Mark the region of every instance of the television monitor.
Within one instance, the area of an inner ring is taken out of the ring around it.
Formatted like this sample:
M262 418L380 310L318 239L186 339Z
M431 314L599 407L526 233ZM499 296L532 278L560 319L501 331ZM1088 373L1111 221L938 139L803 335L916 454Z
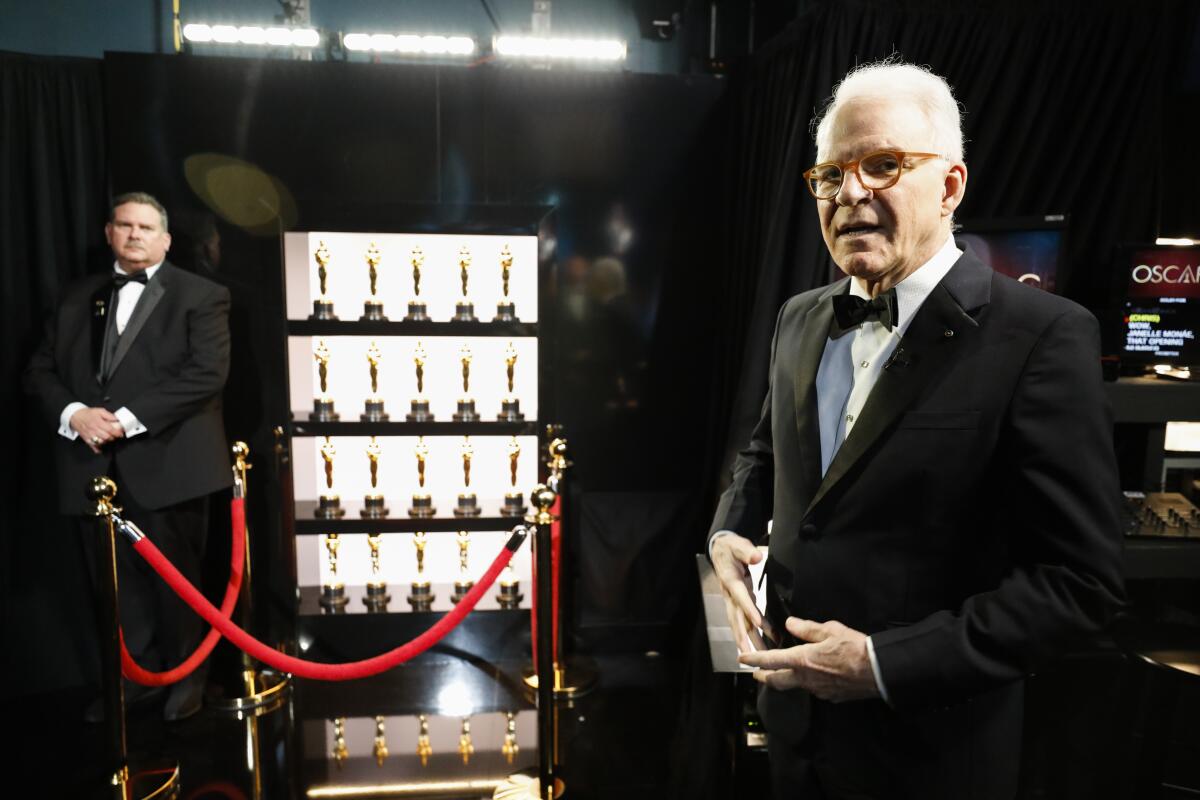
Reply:
M1200 344L1195 337L1200 326L1200 246L1127 245L1120 249L1119 271L1124 289L1121 338L1122 363L1149 365L1200 366Z
M1059 268L1064 252L1064 243L1067 226L1067 215L1056 214L1043 216L983 219L964 222L955 233L956 242L968 244L977 256L999 273L1050 292L1057 293Z

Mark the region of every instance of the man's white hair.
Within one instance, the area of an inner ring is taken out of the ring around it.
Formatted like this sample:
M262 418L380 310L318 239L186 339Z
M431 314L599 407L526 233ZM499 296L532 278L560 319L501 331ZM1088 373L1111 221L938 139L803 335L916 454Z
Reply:
M965 144L962 129L960 107L945 79L925 67L901 62L893 57L879 62L865 64L855 68L835 87L833 97L815 121L815 137L819 161L826 158L831 144L833 120L839 107L849 100L862 98L883 99L897 98L917 105L929 120L933 149L953 161L963 161Z

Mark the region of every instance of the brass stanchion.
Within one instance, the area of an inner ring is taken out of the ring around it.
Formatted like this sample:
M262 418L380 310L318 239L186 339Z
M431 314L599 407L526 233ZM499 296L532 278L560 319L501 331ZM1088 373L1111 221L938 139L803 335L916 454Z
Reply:
M242 713L254 708L255 716L273 711L282 706L290 681L290 676L263 669L248 654L240 652L241 680L230 681L229 686L238 685L237 689L228 688L212 697L211 705L217 709ZM236 614L240 625L244 630L252 630L252 586L250 525L247 521L244 525L244 544L243 575ZM248 494L247 471L253 466L248 462L249 448L245 442L235 441L231 448L234 461L232 468L234 477L233 496L245 500Z
M87 496L94 504L93 514L97 518L102 544L98 549L98 568L100 600L98 615L100 656L104 686L104 717L107 730L105 756L109 771L109 796L117 800L143 800L174 797L178 790L179 764L158 762L149 770L132 770L127 750L126 723L120 645L119 588L116 555L116 542L113 514L119 510L114 503L118 488L112 479L101 476L93 479L87 490Z
M559 700L570 700L589 692L597 684L597 672L594 665L573 654L566 654L566 642L568 638L567 613L570 603L563 602L560 594L558 625L554 632L554 652L553 687L554 696ZM568 444L559 425L547 425L547 433L551 440L547 448L548 458L546 463L549 473L546 485L557 494L559 502L559 520L568 519L565 486L565 472L572 464L567 458ZM570 561L565 522L560 535L563 553L560 558L560 572ZM524 682L535 690L538 686L539 678L531 665L524 672ZM560 583L558 589L562 591L566 588ZM547 605L551 596L547 595ZM541 629L539 622L539 637Z

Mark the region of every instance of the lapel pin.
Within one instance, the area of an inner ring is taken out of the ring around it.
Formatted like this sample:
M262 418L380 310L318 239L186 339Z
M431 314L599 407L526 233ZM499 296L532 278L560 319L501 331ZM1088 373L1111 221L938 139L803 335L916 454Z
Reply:
M944 330L944 337L948 338L952 338L956 333L951 329L948 328Z

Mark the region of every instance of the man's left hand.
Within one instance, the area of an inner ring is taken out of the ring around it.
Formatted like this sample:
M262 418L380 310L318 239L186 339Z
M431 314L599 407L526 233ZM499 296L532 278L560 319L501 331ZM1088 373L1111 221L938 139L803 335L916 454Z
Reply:
M807 643L783 649L744 653L738 657L741 663L756 667L754 679L772 688L782 690L804 688L820 699L835 702L880 697L873 673L867 648L867 636L836 621L820 623L789 616L785 624L786 630L798 639Z

